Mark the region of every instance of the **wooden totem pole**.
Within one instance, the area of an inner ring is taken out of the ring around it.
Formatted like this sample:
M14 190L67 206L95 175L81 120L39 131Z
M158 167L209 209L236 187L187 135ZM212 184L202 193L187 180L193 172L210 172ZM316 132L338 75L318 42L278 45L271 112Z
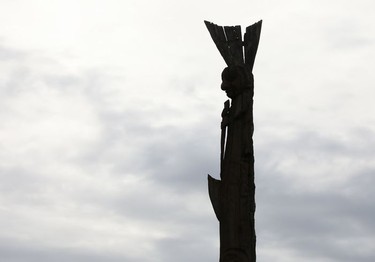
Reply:
M254 129L253 118L253 105L254 83L252 71L260 36L262 20L246 28L246 32L242 41L241 26L228 26L222 27L209 22L205 21L212 38L225 61L228 67L223 70L221 89L225 91L229 99L224 104L224 108L222 112L221 133L221 157L220 180L214 179L209 174L208 179L209 194L215 213L220 224L220 262L256 262L255 246L256 242L254 217L255 211L254 157L253 142L252 138Z

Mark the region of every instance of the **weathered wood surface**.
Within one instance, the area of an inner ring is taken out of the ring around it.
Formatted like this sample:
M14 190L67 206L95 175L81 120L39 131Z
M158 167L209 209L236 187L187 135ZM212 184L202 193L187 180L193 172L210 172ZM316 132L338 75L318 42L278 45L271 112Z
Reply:
M221 89L225 91L230 99L226 101L222 113L222 119L221 128L222 132L221 143L221 160L220 181L208 175L209 194L215 212L220 224L220 262L255 262L256 258L255 249L256 240L254 223L255 205L254 162L253 142L252 137L254 128L253 123L253 94L254 88L252 70L260 36L261 21L247 28L243 42L240 26L230 27L221 27L209 22L205 21L212 38L228 66L223 72Z
M218 49L225 61L228 66L239 65L243 65L244 63L250 66L251 70L252 70L258 46L261 30L262 20L252 25L247 27L244 37L242 41L241 26L225 26L223 27L207 21L205 21L206 26L209 31L212 38ZM245 52L242 51L244 46Z
M244 40L245 58L246 64L250 66L251 70L252 70L255 59L255 58L257 51L260 37L262 21L259 21L253 25L246 28L246 32L244 36Z

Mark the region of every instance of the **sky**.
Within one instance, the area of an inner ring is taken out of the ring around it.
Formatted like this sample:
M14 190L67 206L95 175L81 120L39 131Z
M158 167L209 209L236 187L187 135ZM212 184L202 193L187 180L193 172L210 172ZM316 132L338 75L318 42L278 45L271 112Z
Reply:
M220 25L240 25L244 28L263 19L262 33L253 71L255 78L254 115L255 128L254 139L256 183L256 205L257 262L308 262L369 262L375 259L375 88L375 19L373 13L375 2L371 0L264 0L230 1L122 0L0 0L0 262L119 262L218 261L219 251L218 223L208 198L207 174L219 178L220 136L220 115L226 96L220 89L220 75L225 65L204 24L204 19Z

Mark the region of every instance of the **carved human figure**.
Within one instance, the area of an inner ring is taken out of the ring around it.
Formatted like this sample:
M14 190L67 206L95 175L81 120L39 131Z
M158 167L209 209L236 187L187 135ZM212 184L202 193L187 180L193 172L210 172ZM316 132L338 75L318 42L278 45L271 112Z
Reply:
M220 180L208 176L209 195L216 215L220 225L220 262L256 262L255 246L256 242L254 223L255 204L254 163L253 142L252 138L253 132L253 96L254 84L252 70L258 46L262 22L262 20L246 28L243 39L240 26L226 26L222 27L206 21L206 25L217 48L228 66L223 71L221 89L226 92L229 99L225 102L222 112L221 133Z
M255 206L253 197L255 188L253 181L254 174L252 166L253 160L253 147L252 143L253 123L252 111L253 83L253 78L249 69L245 66L230 66L224 69L222 73L222 80L221 89L225 91L230 100L226 101L222 115L222 151L219 198L220 213L225 214L220 217L221 252L222 256L220 262L243 262L253 261L252 257L256 255L251 251L256 249L252 245L255 241L255 234L253 230Z

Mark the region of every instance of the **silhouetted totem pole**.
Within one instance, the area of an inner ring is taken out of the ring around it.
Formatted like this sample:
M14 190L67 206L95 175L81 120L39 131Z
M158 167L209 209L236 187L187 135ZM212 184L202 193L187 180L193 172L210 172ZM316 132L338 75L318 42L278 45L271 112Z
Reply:
M221 160L220 181L208 176L209 195L216 215L220 225L220 262L256 262L255 248L256 242L254 217L255 211L254 157L253 144L252 138L254 129L253 118L253 105L254 83L252 71L260 36L262 20L246 28L246 32L242 41L241 26L228 26L222 27L209 22L205 21L212 38L225 61L228 67L223 70L221 87L230 99L226 101L222 112L221 133Z

